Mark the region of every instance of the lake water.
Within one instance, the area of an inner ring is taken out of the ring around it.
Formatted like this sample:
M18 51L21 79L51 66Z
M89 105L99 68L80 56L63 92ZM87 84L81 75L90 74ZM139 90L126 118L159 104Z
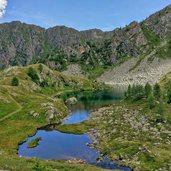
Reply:
M110 160L105 156L102 161L98 162L97 163L97 159L101 156L97 150L89 147L85 144L92 143L92 141L88 134L77 135L71 134L62 133L58 131L54 130L38 130L35 136L28 138L26 142L19 146L18 154L22 156L31 157L37 157L43 159L67 160L72 159L80 159L84 160L88 163L104 168L109 169L115 169L127 171L131 171L130 167L122 167L118 165L113 161ZM123 94L118 93L114 91L110 92L85 92L76 96L79 100L77 104L73 106L70 106L72 113L71 115L67 117L63 124L71 124L78 123L90 119L89 115L91 111L102 106L105 106L112 103L117 100L121 98ZM31 149L27 148L29 142L37 137L41 137L42 139L37 147Z

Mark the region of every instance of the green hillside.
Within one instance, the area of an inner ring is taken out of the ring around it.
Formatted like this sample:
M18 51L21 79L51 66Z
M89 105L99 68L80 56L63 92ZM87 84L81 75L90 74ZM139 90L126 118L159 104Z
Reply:
M17 156L17 152L18 144L24 141L29 136L33 135L38 128L50 123L57 123L61 122L63 118L67 116L69 112L62 99L58 99L52 95L59 94L64 92L73 91L81 91L89 89L90 90L98 87L97 84L85 79L79 78L69 78L62 74L58 72L50 70L49 68L42 64L38 64L25 67L20 67L10 68L0 72L0 140L0 168L19 171L24 170L29 171L38 164L39 168L46 166L43 170L49 167L49 170L53 170L54 166L58 170L86 170L103 170L94 168L96 167L73 164L68 164L67 162L41 161L21 158ZM19 84L15 87L12 83L13 78L17 78Z

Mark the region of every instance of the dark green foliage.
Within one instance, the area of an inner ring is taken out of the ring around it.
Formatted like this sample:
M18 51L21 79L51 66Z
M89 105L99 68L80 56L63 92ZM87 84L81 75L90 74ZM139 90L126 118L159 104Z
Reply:
M153 95L154 94L151 94L148 96L147 103L149 109L153 109L155 106L155 99Z
M153 91L154 96L158 101L161 97L161 89L159 84L157 82L154 86Z
M133 100L139 100L143 99L145 94L144 91L144 87L142 85L138 85L134 87L134 96Z
M157 106L157 112L156 121L159 122L163 122L164 119L163 118L165 111L166 113L166 108L164 102L162 101L161 100Z
M67 68L67 64L69 64L68 61L69 63L68 59L68 55L64 52L65 51L58 48L54 49L52 47L52 49L47 45L48 46L43 48L45 48L43 53L41 54L41 58L38 60L32 61L35 63L41 63L45 64L48 60L49 61L53 62L56 69L60 71L62 71L66 69Z
M115 61L111 61L112 52L111 47L111 41L109 40L104 40L104 42L100 44L96 42L97 43L91 42L86 42L84 46L85 46L85 52L81 54L80 58L79 59L79 63L82 67L82 68L85 72L89 74L90 77L89 78L93 79L98 77L99 76L106 70L111 67L114 62Z
M38 69L40 72L40 74L43 70L43 65L41 64L39 64Z
M171 101L171 86L170 86L167 91L167 97L168 99L167 101L170 105Z
M6 69L4 68L6 67L5 64L0 64L0 70Z
M13 79L11 81L11 85L14 86L18 86L19 85L19 81L17 77L13 77Z
M27 73L30 78L36 83L39 83L39 77L35 69L31 67L30 66Z
M145 96L145 94L144 87L140 85L132 85L134 86L129 85L128 88L127 92L125 94L128 99L136 100L140 100L144 98Z
M70 58L70 62L73 63L77 63L78 61L77 55L75 54L71 54Z
M35 171L49 171L51 170L46 167L42 165L41 165L39 161L37 161L32 170Z
M171 103L171 87L168 88L167 95L166 95L165 91L161 91L160 85L156 83L153 87L148 83L144 86L145 87L138 85L132 85L134 86L129 85L127 90L125 93L126 98L132 102L133 103L135 103L135 101L141 101L142 104L146 104L147 108L151 110L156 113L155 117L154 117L157 123L159 122L163 122L164 121L164 117L167 111L167 102L170 103Z
M44 81L40 82L40 86L43 87L47 87L48 85L48 80L42 80Z
M127 94L129 98L131 95L131 85L128 86L128 90L127 93L129 94Z
M137 100L146 99L150 100L148 99L153 99L154 97L154 99L159 101L161 98L162 94L161 90L160 85L156 83L152 89L152 87L148 82L145 86L139 85L132 85L134 86L129 85L127 91L125 93L126 98L128 98L132 100Z
M149 97L152 93L152 87L148 82L145 86L145 93L146 97Z

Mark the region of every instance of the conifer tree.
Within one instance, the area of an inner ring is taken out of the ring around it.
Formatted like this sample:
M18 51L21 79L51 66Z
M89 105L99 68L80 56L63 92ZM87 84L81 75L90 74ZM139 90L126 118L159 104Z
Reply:
M152 86L148 83L146 83L145 88L145 95L147 99L152 93Z
M11 81L11 85L14 86L18 86L19 85L19 81L17 77L13 77L13 79Z
M154 90L153 91L154 97L158 100L160 100L161 96L161 91L160 86L157 82L154 86Z

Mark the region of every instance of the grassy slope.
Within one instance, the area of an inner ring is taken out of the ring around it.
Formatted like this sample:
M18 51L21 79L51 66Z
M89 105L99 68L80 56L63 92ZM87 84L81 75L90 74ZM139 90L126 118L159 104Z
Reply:
M36 165L37 161L28 159L20 158L16 155L17 153L17 148L19 143L24 141L29 136L33 135L38 127L44 126L50 122L45 114L48 109L48 103L58 110L58 115L51 122L58 122L62 119L68 114L68 110L60 99L54 98L49 95L55 92L62 91L71 88L70 90L79 88L84 89L93 88L93 84L89 81L84 79L76 78L69 78L57 72L50 71L46 66L43 66L43 72L39 73L40 79L48 79L48 83L51 84L55 79L57 86L48 86L48 91L46 90L47 88L41 88L32 81L27 75L28 67L20 68L16 68L0 72L0 105L1 109L0 120L0 160L0 169L20 170L31 170ZM102 170L97 168L88 166L80 166L76 164L68 164L64 162L44 161L40 161L41 165L45 165L51 169L49 170L54 170L55 168L61 170ZM15 76L19 79L20 85L16 87L11 87L11 79ZM38 65L31 66L38 72ZM32 116L34 115L30 113L35 113L38 115Z
M97 167L84 164L71 163L62 161L47 161L35 159L26 159L22 158L12 155L13 156L7 155L1 155L0 153L0 168L7 169L14 171L30 171L28 170L35 171L56 171L104 171L104 169L98 168ZM40 169L35 169L38 168Z

